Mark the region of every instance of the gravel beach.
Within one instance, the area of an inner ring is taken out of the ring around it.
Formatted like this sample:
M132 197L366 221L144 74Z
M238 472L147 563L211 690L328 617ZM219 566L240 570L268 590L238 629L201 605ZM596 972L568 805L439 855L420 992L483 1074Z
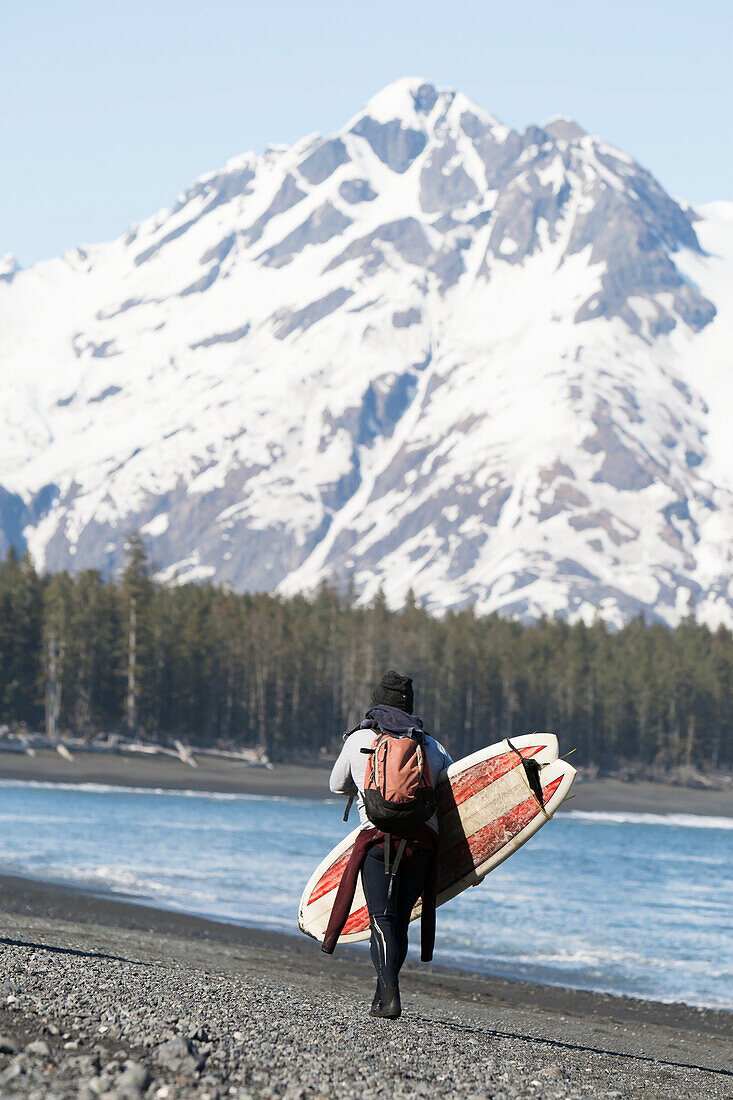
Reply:
M49 782L92 783L140 787L315 798L327 798L330 765L312 766L280 764L271 768L247 766L223 758L200 756L196 768L176 758L93 752L75 752L71 761L50 750L41 748L33 756L21 753L0 752L0 779L29 780ZM567 809L578 810L624 812L677 813L733 817L733 786L723 790L698 789L644 781L625 782L615 779L581 780L574 785L572 798L566 804Z
M722 1100L733 1097L733 1014L513 982L409 963L402 978L404 1014L398 1022L375 1020L366 1015L374 980L365 952L346 948L327 959L313 941L212 922L21 878L0 878L0 1096L50 1100L231 1098L460 1097L610 1100L627 1097Z

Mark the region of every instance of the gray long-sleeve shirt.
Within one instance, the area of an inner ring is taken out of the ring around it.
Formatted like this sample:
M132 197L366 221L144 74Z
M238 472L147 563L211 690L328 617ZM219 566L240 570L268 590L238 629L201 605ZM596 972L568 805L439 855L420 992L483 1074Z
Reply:
M379 734L379 730L365 729L356 731L348 736L332 770L329 786L332 793L348 796L356 796L361 828L373 828L367 816L364 804L363 791L367 765L368 755L361 752L361 748L372 748ZM441 771L454 762L443 746L426 733L422 739L434 787ZM436 833L438 829L437 813L427 823Z

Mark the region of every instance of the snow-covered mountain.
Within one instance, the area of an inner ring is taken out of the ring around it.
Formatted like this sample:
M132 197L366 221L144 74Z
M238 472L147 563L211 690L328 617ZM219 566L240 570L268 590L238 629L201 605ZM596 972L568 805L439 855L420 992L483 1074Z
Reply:
M23 272L10 256L0 264L0 547L26 544L46 569L119 566L126 533L141 529L164 578L228 580L237 590L307 590L323 577L351 578L365 599L382 585L391 604L400 604L410 587L434 611L467 604L529 619L544 612L621 622L640 611L674 623L691 608L706 621L733 623L733 361L733 203L695 209L674 199L633 159L563 118L516 133L460 94L409 78L387 87L338 133L239 157L195 182L174 204L112 243L78 249Z

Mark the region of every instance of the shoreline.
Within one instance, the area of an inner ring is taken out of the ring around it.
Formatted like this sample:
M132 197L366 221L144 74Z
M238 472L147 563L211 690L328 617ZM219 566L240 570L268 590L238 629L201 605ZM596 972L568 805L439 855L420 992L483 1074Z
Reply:
M206 792L320 799L333 799L328 790L329 765L276 765L270 768L246 765L215 757L199 757L196 768L177 758L75 751L72 759L66 759L50 749L38 749L34 755L0 752L0 779L57 783L92 784ZM713 790L683 787L648 781L625 781L605 778L591 781L577 780L564 810L666 814L676 813L733 818L733 789Z
M332 968L335 960L345 959L348 966L366 970L371 978L372 970L365 945L339 945L334 956L324 956L317 941L294 929L292 933L246 925L175 909L155 906L147 899L139 899L105 889L0 872L0 912L33 913L50 920L63 921L72 917L81 924L95 924L101 920L117 928L135 931L150 931L201 938L207 942L252 947L268 952L273 950L287 957L308 956L315 971ZM510 1003L530 1002L543 1008L565 1006L572 999L576 1009L586 1013L596 1013L602 1007L616 1017L643 1016L649 1021L667 1021L681 1014L690 1022L705 1018L713 1031L733 1032L733 1009L673 1002L507 977L486 971L471 970L449 962L422 964L409 957L402 970L420 983L420 976L438 980L443 987L456 993L468 986L488 984Z
M0 899L13 894L29 898L43 898L44 914L65 914L73 909L77 914L89 911L97 917L101 911L108 912L131 927L147 927L151 922L159 927L193 929L199 934L228 942L242 938L300 954L304 948L317 954L320 950L319 942L303 933L294 924L292 931L248 924L218 916L164 905L149 897L115 890L108 886L60 879L49 879L10 869L0 864ZM733 1035L733 1008L680 1001L660 1001L655 998L518 977L470 967L450 958L427 965L417 963L412 956L408 956L403 971L438 973L448 980L452 978L463 983L473 981L498 983L510 990L531 991L531 996L544 1004L554 999L552 994L561 999L580 997L601 998L604 1002L685 1010L696 1013L710 1013L730 1021L730 1030ZM346 955L355 962L367 961L368 945L366 941L358 945L338 945L338 956ZM419 935L418 924L411 927L411 942ZM133 910L143 911L139 921L132 915Z
M29 913L54 921L74 920L82 924L96 924L101 921L119 929L155 932L201 939L207 942L256 948L265 952L275 951L288 958L308 957L313 971L332 968L335 960L345 960L345 965L366 971L371 979L372 970L365 945L339 945L334 956L324 956L317 941L295 930L291 933L241 924L169 908L159 908L146 899L140 900L105 889L0 872L0 912ZM544 1009L564 1007L572 1000L575 1012L594 1014L602 1008L620 1019L630 1016L658 1022L684 1017L687 1023L705 1021L714 1033L733 1034L733 1010L646 998L506 977L489 972L467 969L448 962L423 964L409 957L401 971L421 984L421 976L456 994L470 986L486 984L510 1003L531 1003Z
M58 1094L94 1099L95 1077L105 1074L122 1093L121 1075L128 1072L151 1083L139 1095L179 1097L326 1097L378 1095L378 1087L409 1097L518 1097L602 1099L652 1094L656 1100L723 1100L733 1092L731 1013L507 980L434 964L407 963L402 976L404 1016L394 1023L372 1019L366 1014L374 983L370 959L354 948L340 947L334 957L323 956L314 940L212 921L5 874L0 879L0 954L7 979L0 989L0 1033L17 1052L0 1053L2 1095Z

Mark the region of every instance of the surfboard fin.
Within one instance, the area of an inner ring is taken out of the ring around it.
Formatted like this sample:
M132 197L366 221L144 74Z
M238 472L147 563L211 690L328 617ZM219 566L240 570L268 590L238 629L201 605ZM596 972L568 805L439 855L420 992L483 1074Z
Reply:
M544 806L544 794L540 778L540 766L538 762L532 759L523 759L523 763L526 775L531 789L539 801L540 805Z
M524 758L508 737L506 741L512 751L518 755L524 770L529 787L541 806L544 810L544 796L540 776L540 765L534 758Z

